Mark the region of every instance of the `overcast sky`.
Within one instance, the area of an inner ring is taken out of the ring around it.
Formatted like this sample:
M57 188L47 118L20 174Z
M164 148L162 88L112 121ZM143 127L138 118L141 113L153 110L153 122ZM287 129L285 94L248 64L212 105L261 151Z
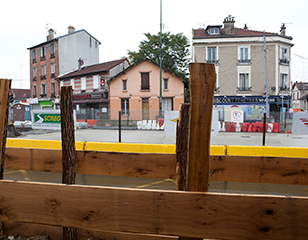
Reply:
M76 1L66 0L58 1L17 0L2 2L0 18L0 78L13 79L12 88L29 88L29 52L27 48L46 41L47 31L46 27L55 29L57 33L56 37L67 34L67 26L72 25L77 30L84 29L100 41L100 62L104 62L119 59L127 55L127 50L138 50L139 43L145 38L143 34L149 32L156 35L159 31L160 21L160 0L100 0ZM250 30L255 30L278 33L282 23L286 23L286 34L293 37L292 43L295 44L291 51L291 81L308 81L308 49L307 45L308 29L308 22L306 18L308 6L308 0L260 0L256 1L238 0L217 0L213 1L199 0L163 0L162 8L164 31L169 31L174 34L183 32L191 41L193 28L210 25L222 25L224 18L230 15L235 16L235 27L243 28L246 23Z

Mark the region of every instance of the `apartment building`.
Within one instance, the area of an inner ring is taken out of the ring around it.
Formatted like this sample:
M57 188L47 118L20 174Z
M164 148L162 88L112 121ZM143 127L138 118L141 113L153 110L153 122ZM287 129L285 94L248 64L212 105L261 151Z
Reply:
M29 52L30 66L30 83L31 97L36 98L40 101L49 101L51 102L59 98L60 86L57 77L62 74L77 68L77 60L80 59L86 64L93 64L99 62L99 46L101 43L84 29L76 31L74 27L70 26L69 25L67 34L59 37L55 37L55 32L53 29L49 29L47 39L46 41L34 46L28 48Z
M295 82L292 87L292 108L296 109L300 109L303 111L308 111L308 103L307 105L308 97L308 83L306 82Z
M73 104L77 115L77 119L109 119L110 112L109 107L109 93L110 89L107 83L107 81L111 78L129 67L130 65L129 61L125 58L121 59L97 64L87 65L82 65L82 61L78 59L78 69L69 72L58 77L58 81L60 82L60 86L72 86L74 92L73 97L74 97Z
M245 113L250 116L255 115L249 120L259 120L262 116L261 112L267 107L274 116L281 106L288 107L290 103L290 57L292 45L292 37L286 35L286 28L283 23L279 33L275 33L251 30L246 25L242 28L236 28L234 17L229 16L224 19L223 25L209 25L205 28L193 29L192 34L192 50L193 62L201 62L215 64L217 78L216 82L214 102L215 106L221 110L220 119L223 120L223 106L232 105L240 105ZM268 107L266 104L266 77L265 70L267 67L268 99ZM265 56L264 51L265 47L267 60L265 66ZM255 113L250 112L252 108Z

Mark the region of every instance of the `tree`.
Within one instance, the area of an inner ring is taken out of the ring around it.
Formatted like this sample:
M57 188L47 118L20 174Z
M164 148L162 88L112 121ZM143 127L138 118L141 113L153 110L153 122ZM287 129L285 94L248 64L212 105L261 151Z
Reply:
M185 79L187 79L189 63L189 42L188 38L181 33L175 34L176 35L169 33L171 32L162 33L162 63L164 67ZM132 65L133 64L144 58L147 58L159 64L160 62L160 32L156 35L152 35L149 33L144 33L147 39L140 42L138 52L128 50L128 58Z

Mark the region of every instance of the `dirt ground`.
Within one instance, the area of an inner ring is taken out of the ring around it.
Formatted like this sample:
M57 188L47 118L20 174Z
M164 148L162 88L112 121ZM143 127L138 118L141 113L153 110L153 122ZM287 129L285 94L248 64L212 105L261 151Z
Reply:
M0 238L0 240L49 240L49 236L37 236L27 237L15 236L11 236L1 235Z

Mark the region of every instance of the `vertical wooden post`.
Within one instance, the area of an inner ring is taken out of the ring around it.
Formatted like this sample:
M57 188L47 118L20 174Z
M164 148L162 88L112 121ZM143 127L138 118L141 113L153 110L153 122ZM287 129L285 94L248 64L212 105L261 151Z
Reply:
M0 178L1 181L3 178L4 170L5 150L6 141L7 133L8 116L9 104L9 95L11 84L11 80L5 79L0 79L0 151L1 155Z
M119 143L121 143L121 111L119 111Z
M215 67L213 64L197 63L190 63L190 82L191 98L188 145L188 160L187 183L187 191L191 191L206 192L208 189L210 166L210 149L211 127L214 92L216 79Z
M76 174L76 161L75 142L74 129L73 106L73 95L72 86L68 86L66 87L61 87L61 106L60 104L61 110L61 124L62 146L62 184L75 184ZM71 228L63 227L63 240L70 240L77 239L76 234L76 228Z
M189 120L190 104L182 104L180 108L179 119L177 127L176 138L176 158L177 164L176 168L177 178L177 190L181 191L185 191L186 189L186 182L187 162L188 140Z

